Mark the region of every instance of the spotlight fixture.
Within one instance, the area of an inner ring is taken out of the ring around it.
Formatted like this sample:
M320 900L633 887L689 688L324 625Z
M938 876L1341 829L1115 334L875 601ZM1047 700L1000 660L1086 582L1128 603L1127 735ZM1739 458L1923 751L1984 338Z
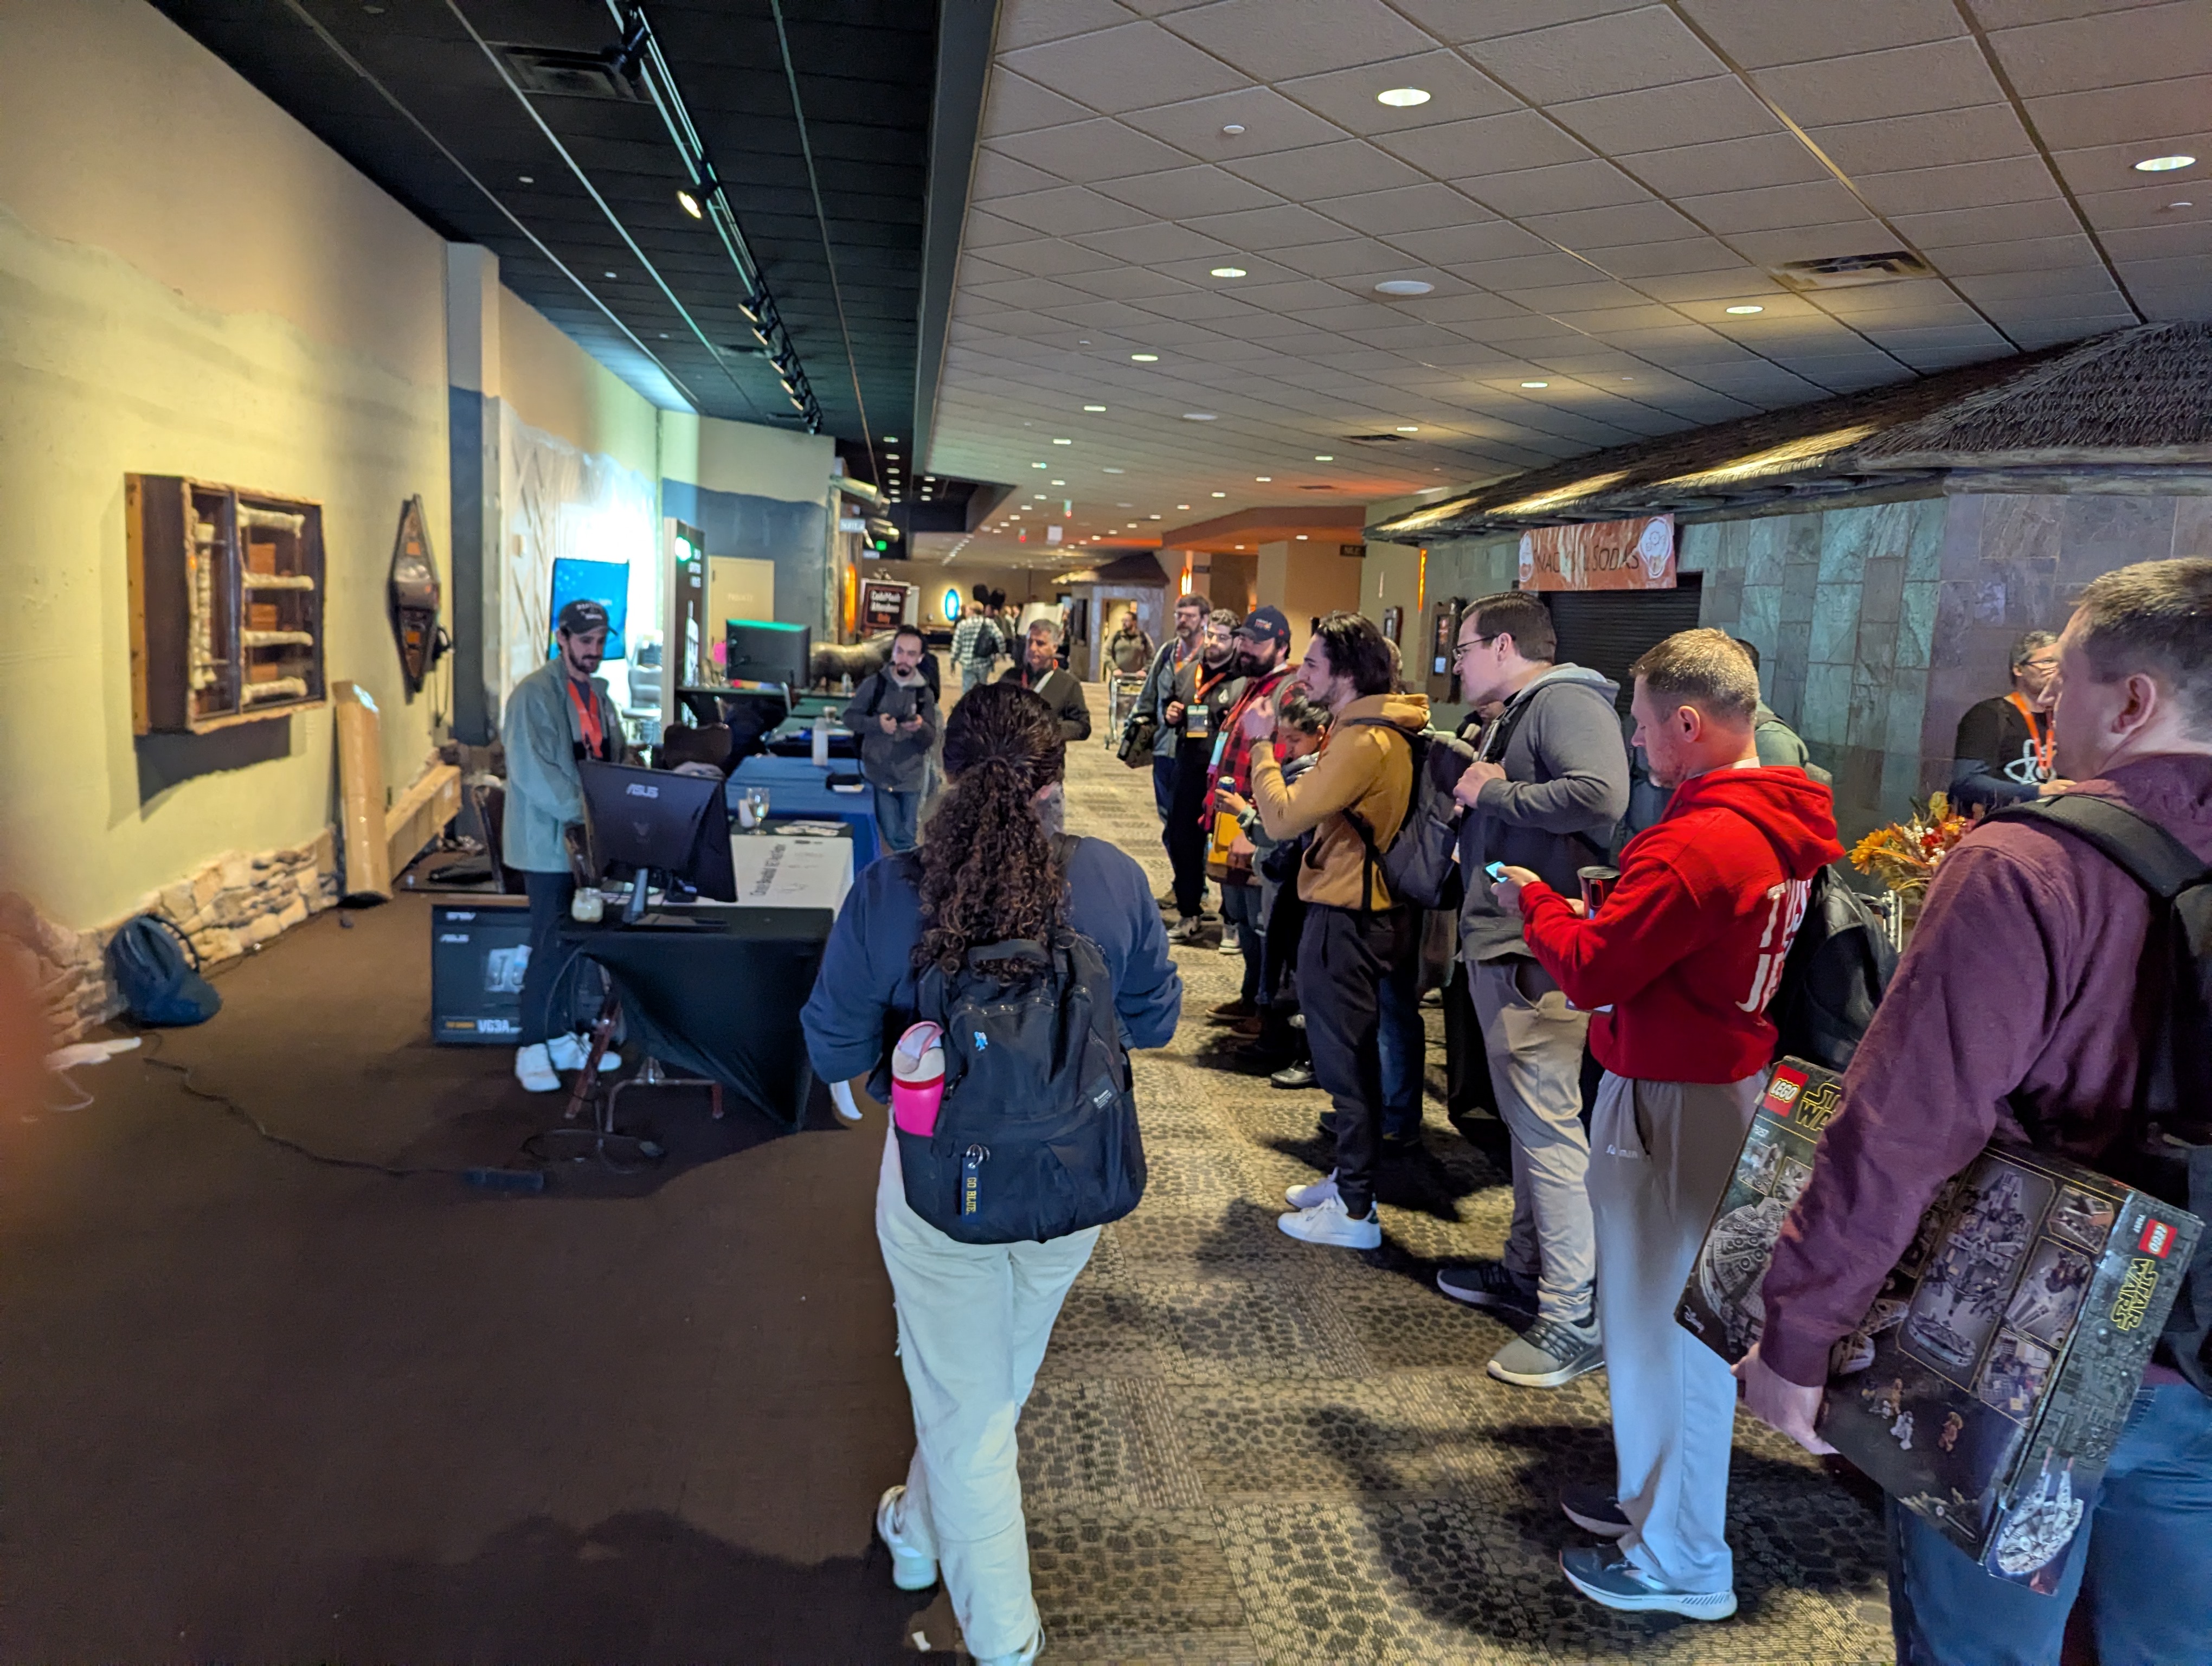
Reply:
M1092 413L1103 413L1108 409L1104 404L1089 404L1082 407L1084 411Z
M1103 472L1113 475L1120 475L1124 473L1125 470L1120 467L1108 466L1103 469Z
M1158 362L1158 355L1147 353L1134 353L1129 356L1132 362L1142 363Z
M1396 108L1407 108L1418 106L1431 101L1431 94L1426 90L1412 88L1401 88L1384 90L1376 94L1376 101L1387 106Z
M1050 442L1057 446L1072 446L1073 442L1072 439L1066 438L1055 438Z
M1202 412L1186 412L1182 414L1182 420L1202 423L1217 420L1217 414Z
M678 186L676 195L679 206L690 218L704 219L705 207L717 185L710 175L696 184Z
M1374 287L1376 293L1395 297L1411 297L1426 295L1433 292L1434 285L1425 281L1409 279L1391 279L1378 283Z
M535 182L534 176L525 174L518 176L520 184L526 185L532 185Z
M1190 504L1184 503L1176 505L1176 508L1180 511L1188 511L1191 508Z
M2179 170L2193 165L2197 159L2193 155L2177 154L2145 159L2132 165L2134 170L2147 173L2160 173Z
M1334 459L1333 454L1316 454L1314 460L1317 462L1333 462Z
M1239 278L1248 276L1246 269L1232 266L1222 266L1211 269L1210 274L1212 277L1228 279Z
M1226 498L1227 494L1224 491L1215 491L1211 494L1212 497L1218 499Z
M1548 381L1539 380L1523 380L1520 385L1524 389L1541 389L1547 388L1550 385Z
M1764 309L1763 306L1753 304L1742 304L1727 307L1724 310L1728 314L1739 316L1758 314L1763 313Z
M1395 431L1401 433L1414 433L1419 431L1418 425L1397 425Z

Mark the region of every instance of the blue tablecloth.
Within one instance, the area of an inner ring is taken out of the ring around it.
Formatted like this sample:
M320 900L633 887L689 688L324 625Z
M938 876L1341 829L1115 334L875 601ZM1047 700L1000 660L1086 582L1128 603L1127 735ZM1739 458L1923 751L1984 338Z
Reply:
M828 773L858 775L852 760L836 760L829 772L816 767L809 758L790 758L763 754L744 759L729 778L728 793L733 828L736 821L735 800L744 788L757 787L768 793L771 818L811 817L838 819L851 825L855 875L882 853L872 793L865 787L856 793L831 791L827 783Z

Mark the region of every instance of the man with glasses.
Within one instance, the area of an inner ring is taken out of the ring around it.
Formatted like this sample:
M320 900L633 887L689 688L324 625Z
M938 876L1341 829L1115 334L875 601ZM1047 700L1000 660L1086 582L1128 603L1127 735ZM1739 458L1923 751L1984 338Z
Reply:
M2049 631L2035 630L2019 637L2010 658L2011 691L1969 707L1958 725L1950 794L1956 806L1970 813L2065 791L2074 783L2057 776L2051 711L2057 697L2058 639Z
M1606 861L1615 824L1628 805L1628 761L1615 703L1619 685L1587 668L1556 661L1557 641L1548 609L1534 596L1508 592L1477 601L1464 616L1455 654L1462 694L1472 705L1504 702L1455 792L1464 810L1458 847L1465 891L1460 921L1460 952L1485 1045L1498 1113L1510 1134L1514 1211L1504 1260L1439 1271L1437 1287L1450 1298L1528 1321L1527 1329L1489 1361L1489 1375L1517 1386L1557 1388L1599 1366L1604 1359L1594 1300L1595 1256L1592 1212L1584 1185L1590 1151L1582 1117L1581 1073L1589 1014L1575 1007L1528 951L1519 911L1501 906L1485 867L1494 862L1538 873L1565 896L1579 894L1578 869Z

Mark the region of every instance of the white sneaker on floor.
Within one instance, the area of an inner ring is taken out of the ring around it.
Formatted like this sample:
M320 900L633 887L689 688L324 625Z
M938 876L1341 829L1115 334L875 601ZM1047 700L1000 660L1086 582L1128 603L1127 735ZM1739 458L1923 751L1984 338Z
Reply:
M1351 1218L1341 1198L1332 1190L1332 1195L1310 1207L1277 1218L1279 1228L1290 1237L1314 1244L1368 1250L1379 1248L1382 1239L1378 1216L1372 1204L1364 1219Z
M1732 1590L1707 1593L1686 1591L1668 1586L1633 1566L1611 1544L1589 1547L1567 1547L1560 1552L1559 1563L1564 1577L1582 1594L1603 1606L1621 1612L1664 1612L1699 1621L1717 1622L1735 1614L1738 1602Z
M540 1043L520 1047L516 1051L514 1066L514 1075L525 1090L532 1092L558 1091L562 1085L550 1060L547 1043Z
M875 1518L875 1531L891 1554L894 1586L902 1590L914 1592L930 1589L939 1580L937 1560L911 1549L897 1533L897 1511L907 1490L902 1483L889 1488L880 1499Z
M1217 952L1224 956L1238 955L1242 953L1239 927L1233 925L1224 925L1220 943L1217 948Z
M585 1067L590 1051L588 1040L574 1032L566 1032L550 1040L544 1046L550 1063L556 1070L580 1071ZM621 1067L622 1061L619 1055L611 1048L602 1053L599 1067L604 1072L614 1072Z
M1337 1199L1339 1195L1336 1182L1336 1171L1333 1170L1321 1180L1305 1185L1286 1189L1285 1201L1292 1210L1302 1211L1311 1208L1326 1201Z
M1030 1666L1043 1654L1045 1648L1045 1633L1041 1623L1032 1640L1021 1650L994 1657L975 1657L976 1666Z

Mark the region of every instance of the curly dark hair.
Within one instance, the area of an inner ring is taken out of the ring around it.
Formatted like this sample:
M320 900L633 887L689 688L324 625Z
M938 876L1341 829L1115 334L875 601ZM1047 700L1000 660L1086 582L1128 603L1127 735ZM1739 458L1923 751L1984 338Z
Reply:
M943 753L947 784L920 847L922 935L912 955L917 971L933 964L948 975L957 970L972 946L1018 939L1042 941L1064 918L1066 879L1056 843L1046 832L1031 802L1040 789L1063 780L1066 744L1051 708L1037 695L1012 684L981 684L961 697L945 723Z

